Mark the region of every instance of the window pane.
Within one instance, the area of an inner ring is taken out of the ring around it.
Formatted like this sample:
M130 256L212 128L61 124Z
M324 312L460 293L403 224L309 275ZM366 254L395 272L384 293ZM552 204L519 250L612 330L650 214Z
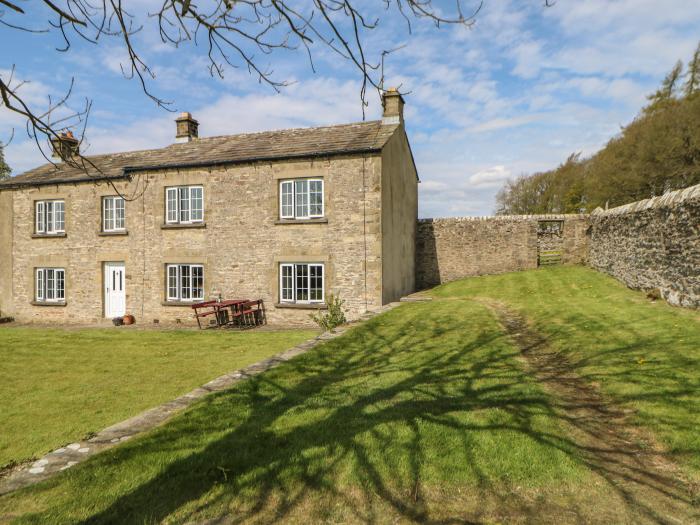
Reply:
M114 197L115 209L115 229L125 229L125 202L123 198L119 197Z
M182 300L186 300L191 298L191 277L190 266L186 265L180 265L180 296Z
M178 267L171 265L167 267L168 273L168 299L178 300L178 294L178 282L177 273Z
M308 184L308 180L296 180L295 183L295 193L296 205L295 216L301 218L308 217L309 213L309 205Z
M45 269L46 283L45 296L47 301L55 299L55 286L54 269Z
M281 265L281 293L280 298L281 300L290 301L294 300L293 295L293 265Z
M44 273L43 269L36 269L36 301L40 301L44 300Z
M45 203L39 200L36 204L36 232L41 233L45 232Z
M55 270L56 291L55 295L56 299L63 300L65 297L65 288L64 284L65 278L65 270Z
M320 180L313 180L309 182L310 212L310 216L323 216L323 182Z
M291 181L281 182L280 200L281 198L281 217L286 218L291 218L294 216L293 195L293 184Z
M191 266L192 280L192 299L203 299L204 295L203 284L203 266Z
M296 301L309 301L308 278L308 265L304 264L300 264L295 266L296 272Z
M179 188L180 196L179 204L180 206L180 211L179 218L180 222L190 222L190 211L189 190L188 186Z
M54 217L55 225L54 230L58 232L63 232L65 229L65 220L64 205L64 201L54 201Z
M167 211L166 212L167 222L177 222L178 218L178 209L177 205L178 199L178 192L177 188L168 188L166 191L166 207Z
M107 197L103 199L104 213L104 223L103 228L106 232L114 229L114 216L113 201L111 197Z
M190 190L191 216L191 221L203 221L203 188L199 187L191 187Z
M45 218L46 226L46 232L51 233L55 231L54 226L54 215L53 211L54 209L52 200L45 203L46 213L46 220Z
M311 301L323 301L323 265L309 265L309 297Z

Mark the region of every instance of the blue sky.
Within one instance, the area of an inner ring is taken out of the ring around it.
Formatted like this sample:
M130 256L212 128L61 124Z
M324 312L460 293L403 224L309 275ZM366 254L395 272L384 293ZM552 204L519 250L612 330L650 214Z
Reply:
M414 22L412 35L396 12L380 13L380 27L367 36L367 48L374 51L406 45L388 58L385 67L386 85L401 85L406 94L406 124L420 175L420 216L429 217L492 214L496 192L509 177L553 167L575 151L592 154L634 116L677 59L688 60L700 37L700 2L636 0L561 1L546 9L542 0L486 0L474 26L437 28L426 22ZM223 80L209 76L205 51L190 45L175 49L161 43L152 21L143 17L144 30L135 38L136 46L157 75L149 88L172 103L173 110L192 112L200 123L200 136L349 122L362 120L357 71L321 46L314 49L315 73L302 52L283 52L267 58L278 79L294 81L279 94L241 69L228 69ZM71 104L77 108L88 97L93 103L87 135L88 154L159 147L174 142L174 114L159 108L140 91L138 82L123 77L124 52L117 40L104 39L98 47L78 40L67 54L54 51L61 41L57 33L30 35L0 27L0 75L5 79L14 64L17 78L31 80L21 88L26 98L41 109L49 96L61 96L74 76L75 86ZM0 142L16 133L6 150L6 159L16 174L45 162L33 142L27 139L22 120L0 107ZM132 0L126 3L135 14L159 4L153 0ZM372 92L366 118L380 117L379 97ZM29 14L40 21L41 10Z

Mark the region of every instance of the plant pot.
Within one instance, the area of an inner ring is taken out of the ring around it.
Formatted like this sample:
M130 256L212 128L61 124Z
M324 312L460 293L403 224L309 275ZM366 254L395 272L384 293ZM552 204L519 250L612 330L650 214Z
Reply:
M133 315L129 314L127 314L122 318L123 320L123 324L126 325L131 325L135 323L135 319Z
M123 319L122 317L116 317L112 319L114 326L120 326L124 324Z

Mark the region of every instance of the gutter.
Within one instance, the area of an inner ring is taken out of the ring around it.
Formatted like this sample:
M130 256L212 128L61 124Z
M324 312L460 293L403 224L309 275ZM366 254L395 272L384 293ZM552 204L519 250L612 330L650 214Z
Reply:
M89 177L77 179L54 179L50 181L45 181L41 180L30 182L6 183L0 183L0 191L19 189L29 187L36 187L69 184L73 184L85 182L97 182L111 180L120 180L130 177L125 173L121 175L96 177Z

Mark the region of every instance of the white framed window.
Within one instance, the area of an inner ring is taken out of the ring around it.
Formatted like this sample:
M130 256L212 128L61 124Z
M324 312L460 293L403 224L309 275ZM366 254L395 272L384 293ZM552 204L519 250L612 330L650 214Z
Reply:
M324 264L320 263L281 263L279 272L280 280L280 302L299 303L320 303L324 302L325 298L324 292L325 288Z
M170 301L191 301L202 300L204 297L203 265L193 264L170 264L166 266L166 279L167 299Z
M35 290L35 300L38 302L61 302L65 301L65 270L61 268L35 268L36 281Z
M204 218L204 209L203 186L181 186L166 188L165 202L166 204L166 223L174 224L178 223L187 224L203 222Z
M65 205L63 200L44 200L42 201L35 201L35 233L49 235L65 233Z
M102 198L103 216L103 231L106 232L125 231L125 202L123 198L118 196L110 196Z
M294 218L294 196L293 181L284 181L280 183L280 218Z
M323 179L295 179L293 180L285 180L280 182L280 218L285 219L307 219L323 217L325 212L324 207L324 184Z

